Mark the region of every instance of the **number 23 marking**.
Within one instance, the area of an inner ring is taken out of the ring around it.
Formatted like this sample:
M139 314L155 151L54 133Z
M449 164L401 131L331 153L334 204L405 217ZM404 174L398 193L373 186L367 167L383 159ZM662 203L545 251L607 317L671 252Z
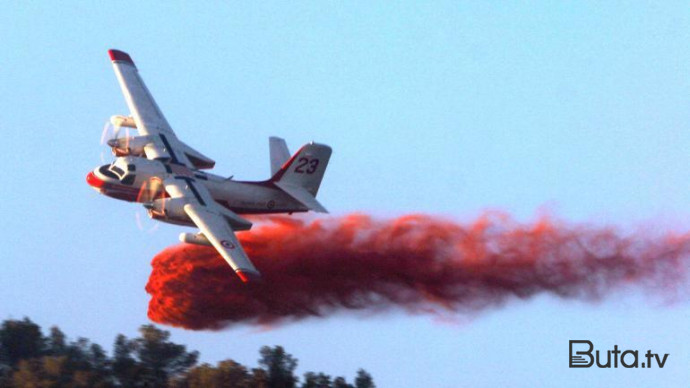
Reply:
M302 158L298 159L298 164L294 171L296 173L300 173L313 174L316 170L319 164L319 159L310 159L302 157Z

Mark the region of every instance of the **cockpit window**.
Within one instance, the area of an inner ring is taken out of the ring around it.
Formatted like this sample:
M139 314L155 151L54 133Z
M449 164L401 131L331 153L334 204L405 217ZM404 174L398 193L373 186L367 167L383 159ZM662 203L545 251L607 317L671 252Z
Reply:
M136 165L134 164L128 164L127 168L129 172L133 172L136 171Z
M135 175L133 174L129 174L121 180L121 183L127 185L131 185L133 184L135 179Z
M117 175L118 179L120 179L124 177L125 173L122 169L114 165L111 165L110 167L110 171L111 171Z
M119 179L117 178L119 177L109 170L110 165L104 165L99 168L99 172L105 176L114 179Z

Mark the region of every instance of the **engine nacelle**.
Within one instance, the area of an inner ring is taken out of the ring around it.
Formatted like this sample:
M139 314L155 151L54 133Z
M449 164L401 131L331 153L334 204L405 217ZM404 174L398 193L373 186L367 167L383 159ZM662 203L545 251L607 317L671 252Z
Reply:
M135 122L133 118L129 116L117 115L111 116L110 123L117 127L122 127L137 128Z
M208 246L212 246L211 242L208 239L203 233L194 234L192 233L181 233L179 236L180 241L191 244L201 245Z
M128 155L140 157L145 156L144 147L152 142L150 136L138 136L136 137L130 137L111 139L107 143L112 149L113 153L117 156L128 156Z
M143 205L148 209L148 214L150 218L164 222L181 225L195 225L184 210L185 201L181 198L162 198Z

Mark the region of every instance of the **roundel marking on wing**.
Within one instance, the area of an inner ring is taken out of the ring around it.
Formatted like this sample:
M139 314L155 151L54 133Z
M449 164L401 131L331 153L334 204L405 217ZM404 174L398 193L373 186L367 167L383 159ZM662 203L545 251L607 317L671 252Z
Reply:
M225 240L221 240L220 243L223 247L230 249L235 249L236 247L232 242Z

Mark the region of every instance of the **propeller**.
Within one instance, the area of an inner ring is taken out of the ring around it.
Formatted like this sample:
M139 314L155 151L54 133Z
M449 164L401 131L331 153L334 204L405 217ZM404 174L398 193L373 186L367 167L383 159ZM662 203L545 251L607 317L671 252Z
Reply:
M111 148L114 154L118 155L117 148L128 149L127 141L130 137L129 129L135 127L134 121L131 117L119 116L112 116L104 125L100 141L101 145L106 145ZM122 128L125 128L124 133L125 142L121 141L121 136L123 133Z
M106 140L109 136L112 136L114 129L113 131L112 125L109 120L105 122L101 135L100 142L101 146L105 144ZM102 151L100 155L101 163L106 163L105 151Z
M165 198L165 191L162 180L158 177L151 177L144 181L141 186L139 192L137 196L137 202L143 203L145 207L155 200Z
M135 214L135 218L137 226L140 231L150 233L154 233L160 227L160 222L155 221L150 219L148 216L144 217L141 210L137 210Z
M115 146L118 139L119 140L122 127L121 125L117 125L110 120L108 120L104 125L103 130L101 135L100 144L102 145Z
M165 205L165 200L166 198L165 191L162 180L158 177L151 177L142 183L136 201L142 203L143 207L149 211L153 209L153 201L159 199L163 199L163 208ZM137 226L142 231L151 233L157 230L159 226L159 222L154 222L148 217L142 217L140 209L135 214Z

